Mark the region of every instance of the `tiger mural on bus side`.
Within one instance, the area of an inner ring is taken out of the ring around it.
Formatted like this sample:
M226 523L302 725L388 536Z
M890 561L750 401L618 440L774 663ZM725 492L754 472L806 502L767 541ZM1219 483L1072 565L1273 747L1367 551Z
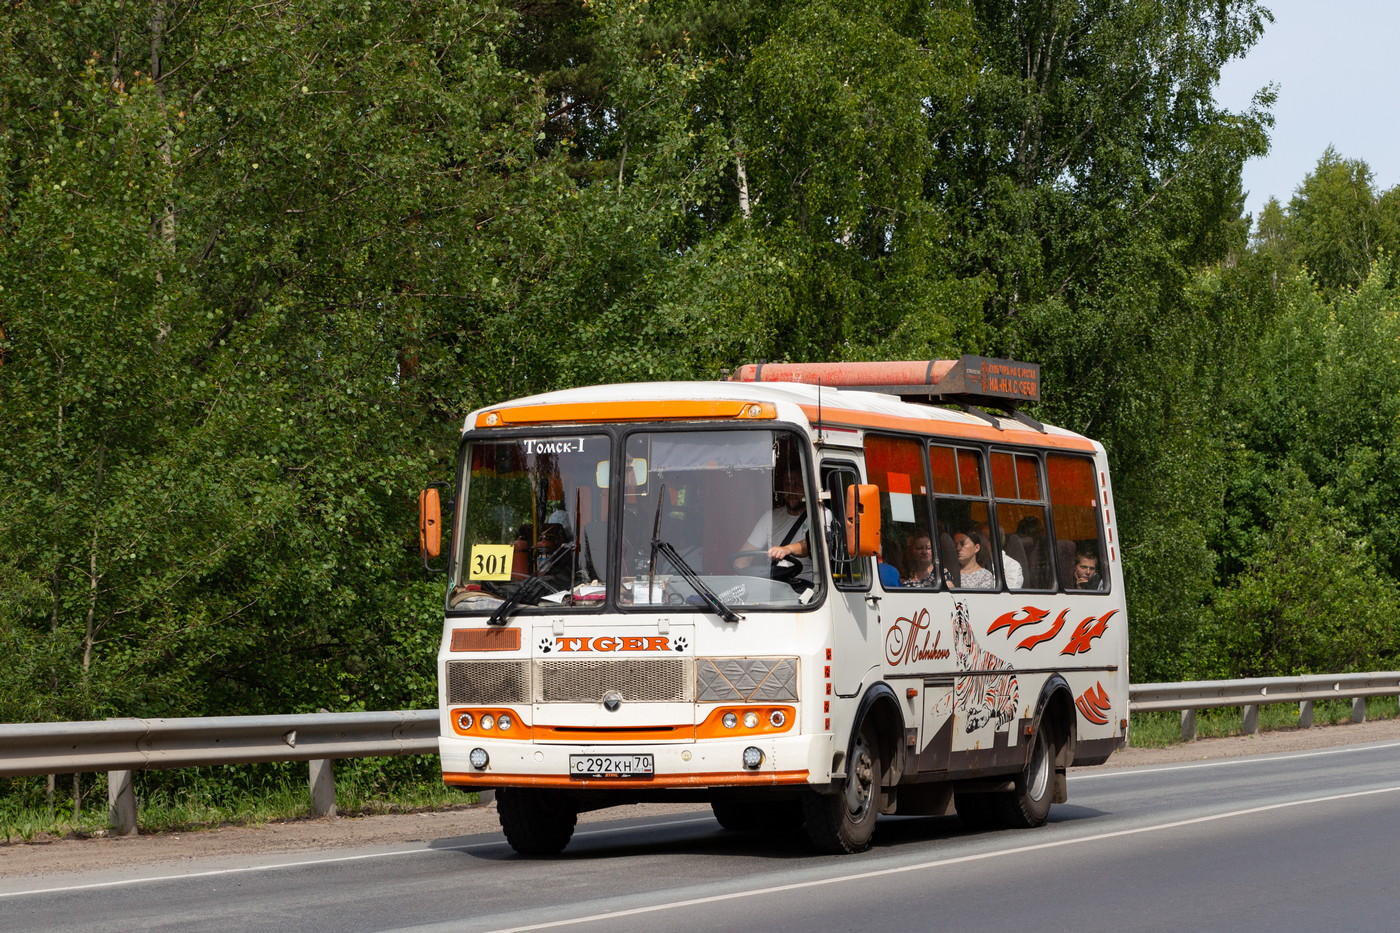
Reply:
M1006 661L980 647L973 633L966 605L960 602L955 604L954 617L954 648L959 671L973 672L988 671L1002 671L1000 675L960 676L955 681L955 707L966 715L966 731L970 733L995 719L997 730L1003 729L1016 718L1019 699L1018 682L1014 667Z

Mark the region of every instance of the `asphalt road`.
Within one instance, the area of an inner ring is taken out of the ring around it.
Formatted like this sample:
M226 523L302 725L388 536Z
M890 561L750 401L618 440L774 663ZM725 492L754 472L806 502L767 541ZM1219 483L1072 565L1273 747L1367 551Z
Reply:
M563 857L533 861L515 856L497 834L440 840L430 845L348 851L270 860L215 859L172 872L170 866L40 879L5 879L0 855L0 931L484 931L540 929L578 931L810 931L815 930L1082 931L1388 931L1400 928L1400 892L1395 884L1395 842L1400 830L1400 743L1387 743L1149 768L1079 772L1071 776L1070 803L1053 807L1050 824L1038 830L968 833L952 818L884 818L869 853L848 857L813 856L800 841L729 835L705 814L583 825Z

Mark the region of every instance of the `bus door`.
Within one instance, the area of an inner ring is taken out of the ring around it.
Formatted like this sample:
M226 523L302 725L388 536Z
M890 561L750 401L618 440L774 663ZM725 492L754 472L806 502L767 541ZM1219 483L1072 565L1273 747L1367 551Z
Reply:
M952 745L954 696L953 620L954 600L946 590L943 571L948 559L933 521L933 488L928 474L927 445L917 438L866 434L864 460L868 481L880 491L882 563L878 567L881 600L883 676L898 695L910 701L908 728L918 731L907 747L912 752L908 768L922 772L946 770Z
M844 697L855 696L880 662L879 646L882 641L879 592L872 588L871 558L850 558L846 549L846 497L848 488L861 483L859 469L854 461L829 459L821 464L821 480L831 524L826 535L827 551L834 587L829 603L833 628L832 686L835 694Z

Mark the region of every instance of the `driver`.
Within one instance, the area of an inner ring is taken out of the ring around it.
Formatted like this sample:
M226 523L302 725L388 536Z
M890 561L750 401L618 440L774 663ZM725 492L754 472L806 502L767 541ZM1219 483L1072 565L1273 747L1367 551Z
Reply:
M790 558L800 566L797 577L812 581L812 559L807 525L808 519L801 475L794 470L788 469L779 474L775 486L775 492L780 498L780 504L769 513L760 517L745 543L745 550L766 551L769 559L775 562ZM744 566L753 563L754 559L742 559Z

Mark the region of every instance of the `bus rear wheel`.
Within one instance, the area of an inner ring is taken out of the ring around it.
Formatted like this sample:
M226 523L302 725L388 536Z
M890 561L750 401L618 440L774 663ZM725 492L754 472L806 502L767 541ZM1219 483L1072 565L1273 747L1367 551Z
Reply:
M562 792L548 789L502 788L497 791L496 801L499 819L508 844L519 854L529 856L550 856L560 854L570 841L577 822L577 811L571 800Z
M1057 748L1050 739L1047 728L1043 727L1036 731L1030 758L1024 771L1016 776L1014 789L998 795L997 800L1000 822L1009 828L1036 828L1046 823L1052 801Z
M847 765L847 772L843 789L835 794L822 795L809 791L803 798L806 830L811 844L819 850L836 854L861 852L869 847L880 808L882 766L877 736L871 723L866 719L857 735Z

